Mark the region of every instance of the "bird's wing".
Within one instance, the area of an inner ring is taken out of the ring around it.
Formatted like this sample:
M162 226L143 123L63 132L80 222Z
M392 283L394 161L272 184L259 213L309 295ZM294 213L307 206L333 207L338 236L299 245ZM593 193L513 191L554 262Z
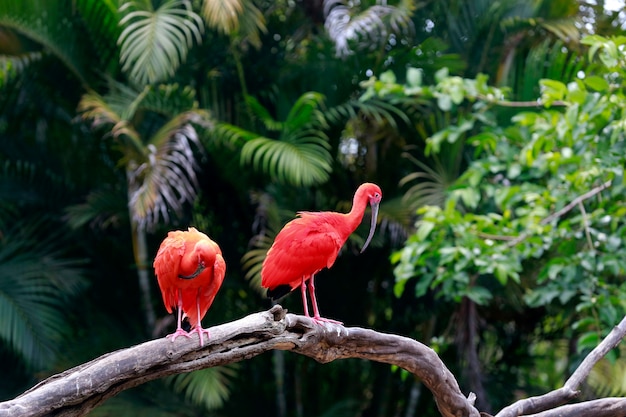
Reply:
M191 327L194 328L199 324L212 304L217 293L222 284L225 276L226 266L225 262L221 254L217 253L213 267L207 269L201 273L200 279L207 284L191 289L186 289L182 290L183 306L183 310L187 316Z
M180 231L170 232L161 244L154 261L153 264L163 299L164 304L168 312L171 313L173 308L177 306L178 302L178 297L175 284L179 271L180 261L184 253L185 247L184 237Z
M279 233L267 255L262 270L262 285L270 289L283 285L288 285L293 289L299 285L303 278L307 279L313 274L325 267L330 267L334 262L340 249L344 242L333 226L316 213L302 212L300 217L289 222Z

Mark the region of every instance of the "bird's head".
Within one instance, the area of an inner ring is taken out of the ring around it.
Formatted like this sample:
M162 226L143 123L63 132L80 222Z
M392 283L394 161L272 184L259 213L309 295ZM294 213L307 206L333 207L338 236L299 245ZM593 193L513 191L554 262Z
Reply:
M375 184L371 183L367 183L360 186L367 197L372 210L370 229L369 234L361 250L361 253L366 249L374 235L376 227L379 208L380 203L382 199L382 192L379 186Z
M208 239L204 239L196 242L189 256L188 262L195 263L196 270L191 275L185 275L179 274L178 278L187 280L196 278L205 271L208 267L212 267L215 262L217 252L214 244Z
M201 240L195 244L194 248L194 252L197 257L198 264L206 266L211 265L215 262L216 254L216 249L214 245L211 241L207 240Z

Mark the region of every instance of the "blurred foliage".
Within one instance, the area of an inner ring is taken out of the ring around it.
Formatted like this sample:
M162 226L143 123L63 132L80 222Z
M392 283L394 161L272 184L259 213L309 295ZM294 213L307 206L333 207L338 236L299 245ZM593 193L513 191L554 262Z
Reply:
M519 309L546 309L548 316L568 314L564 324L577 349L571 353L575 362L594 347L624 315L626 309L623 278L626 272L624 185L624 108L623 79L626 55L619 47L625 40L620 37L609 39L596 35L582 39L589 46L590 69L568 82L545 79L540 82L542 89L541 101L533 111L521 110L507 124L493 123L498 105L506 105L498 91L484 86L475 87L477 81L446 76L436 78L438 85L422 87L414 69L408 69L406 85L396 84L391 76L370 81L364 96L395 94L432 98L444 110L471 101L471 113L427 139L425 153L440 154L442 143L462 141L471 147L472 156L467 168L446 190L446 198L438 205L425 205L419 209L415 234L409 237L403 249L394 253L396 283L394 290L398 297L408 290L418 299L431 292L440 301L460 305L466 299L486 309L513 294L519 299L506 303ZM517 290L507 295L509 286Z
M111 351L170 333L175 323L162 307L155 280L140 281L167 230L196 226L221 244L228 266L227 278L204 322L210 327L271 306L258 286L259 267L275 233L299 210L348 210L355 188L364 181L378 182L384 192L378 232L366 254L357 256L368 225L353 234L331 271L321 271L316 284L322 311L344 322L409 336L430 344L458 377L464 392L476 391L481 411L492 411L520 396L537 394L556 387L623 314L623 140L622 117L624 76L622 18L599 3L571 0L396 1L134 0L0 1L0 358L0 399L13 397L45 377ZM320 416L439 415L432 399L413 378L384 364L350 360L321 366L304 357L287 354L259 356L232 368L212 369L155 381L122 393L94 411L92 415L173 416L216 415ZM618 394L623 384L617 372L595 374L589 392ZM292 312L302 312L301 299L291 295L280 302ZM606 360L617 371L625 366L618 351ZM150 310L157 320L148 327Z

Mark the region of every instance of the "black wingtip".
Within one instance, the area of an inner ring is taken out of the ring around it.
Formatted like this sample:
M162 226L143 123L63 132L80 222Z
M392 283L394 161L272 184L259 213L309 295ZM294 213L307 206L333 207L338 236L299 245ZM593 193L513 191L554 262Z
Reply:
M269 288L267 291L267 297L271 299L272 301L276 301L281 298L287 295L293 289L288 285L284 284L273 288Z

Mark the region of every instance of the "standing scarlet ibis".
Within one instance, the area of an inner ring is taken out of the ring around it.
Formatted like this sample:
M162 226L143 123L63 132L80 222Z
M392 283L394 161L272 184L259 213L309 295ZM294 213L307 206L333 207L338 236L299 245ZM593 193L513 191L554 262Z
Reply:
M382 191L375 183L363 183L355 192L352 208L349 213L324 212L298 212L299 217L287 223L277 236L264 261L261 273L263 287L268 288L267 295L274 301L300 286L305 316L310 317L307 304L306 287L308 285L313 311L312 319L318 322L326 322L341 323L320 316L315 294L314 275L325 267L330 268L334 263L342 246L361 222L368 202L372 209L370 232L361 250L362 253L370 242L375 231L379 205L382 198Z
M209 338L209 331L201 327L201 321L211 305L223 281L225 275L226 265L219 246L205 234L192 227L188 227L188 231L171 231L161 244L153 264L166 309L170 314L173 308L178 308L177 331L166 337L172 337L172 341L179 336L191 337L192 332L198 332L201 347L205 332ZM192 329L189 333L182 329L182 312L187 316Z

